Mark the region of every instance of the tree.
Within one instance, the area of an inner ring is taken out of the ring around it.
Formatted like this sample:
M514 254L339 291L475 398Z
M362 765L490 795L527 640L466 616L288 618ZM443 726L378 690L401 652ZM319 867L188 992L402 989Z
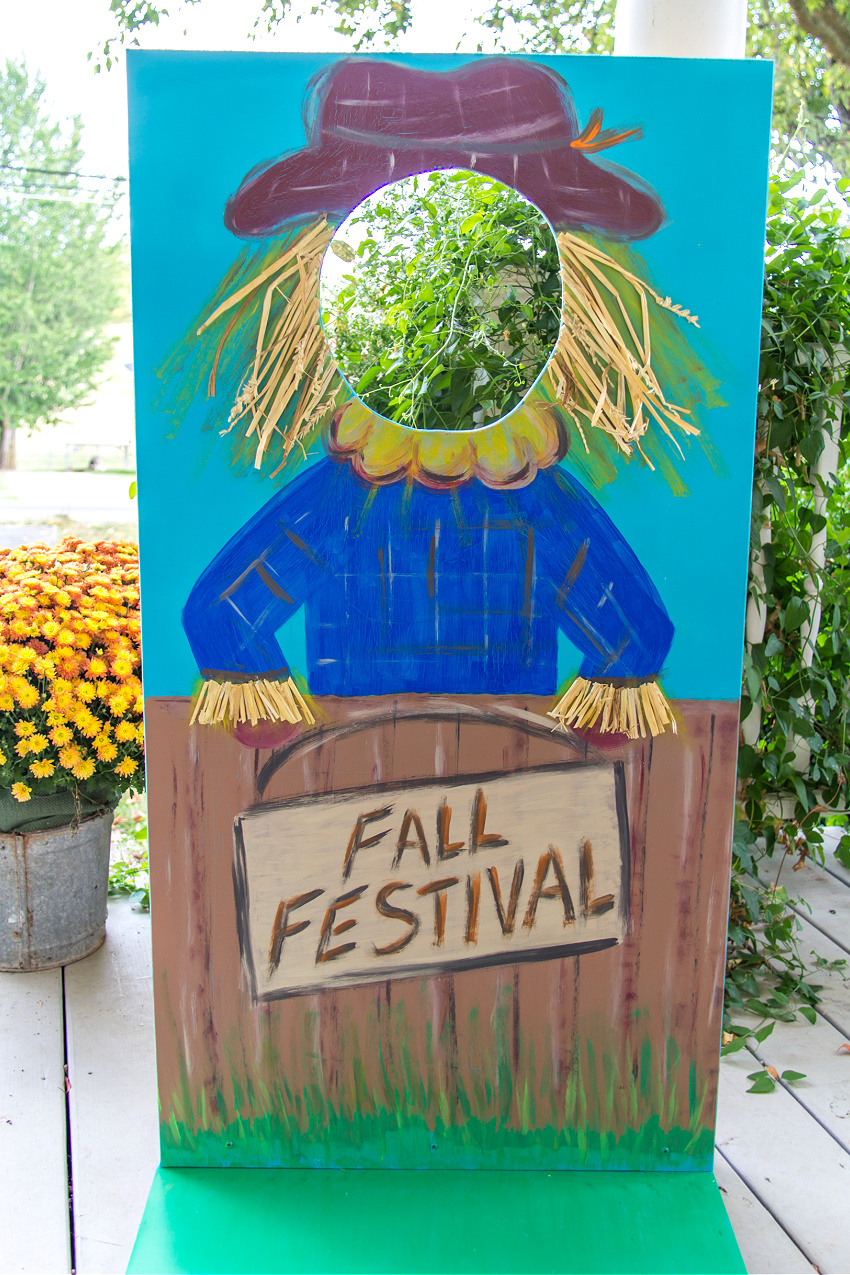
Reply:
M794 158L828 161L840 175L850 172L850 0L749 0L748 54L776 60L774 122L776 149L795 152ZM613 48L615 0L490 0L488 8L483 0L479 20L501 51L552 52L610 52ZM357 51L376 46L390 47L413 24L411 0L312 0L309 13L325 13L336 19L335 31L350 37ZM106 39L99 53L107 67L114 61L116 44L136 40L137 31L156 22L169 11L147 0L107 0L117 24L117 34ZM274 31L283 20L299 14L294 0L259 0L255 25ZM183 8L203 0L177 0Z
M23 64L8 61L0 78L0 468L14 468L15 429L56 423L64 413L83 404L94 388L114 345L103 331L121 301L123 269L121 244L108 242L108 229L114 202L114 194L89 194L81 185L81 124L76 118L65 128L50 120L44 104L45 84L36 76L31 78Z
M381 414L418 428L468 428L471 420L484 424L510 411L530 388L556 344L560 322L560 268L555 238L542 216L522 196L484 175L440 172L404 180L371 196L340 232L344 236L349 228L365 231L342 287L329 296L323 286L323 321L338 362L361 398Z

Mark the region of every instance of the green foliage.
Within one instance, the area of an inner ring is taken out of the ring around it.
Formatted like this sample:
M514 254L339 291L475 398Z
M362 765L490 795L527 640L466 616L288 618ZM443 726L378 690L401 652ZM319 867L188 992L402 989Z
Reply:
M132 790L123 794L116 811L113 826L112 858L110 863L108 891L110 895L129 895L133 906L142 911L148 911L150 907L150 884L147 817L144 793Z
M123 269L121 246L108 242L108 229L115 196L85 194L80 188L79 170L83 157L79 119L72 120L67 131L49 119L45 103L45 84L37 77L31 77L23 64L7 61L0 75L0 423L4 428L52 423L87 399L113 349L103 330L121 301Z
M753 1028L733 1024L732 1017L746 1011L764 1020L792 1020L798 1012L813 1021L820 988L811 982L797 941L802 924L789 908L786 890L759 884L758 861L778 849L800 866L811 852L822 853L823 819L844 820L848 756L846 684L850 673L850 641L845 633L850 594L846 546L850 538L847 482L816 473L825 445L825 423L841 437L839 457L846 455L846 426L840 400L847 388L846 342L850 333L850 229L820 191L809 197L801 193L799 176L772 182L769 206L749 582L749 616L762 607L765 621L762 639L749 641L744 655L742 722L757 726L758 739L740 746L738 764L740 820L735 829L724 1029L734 1037L726 1052L753 1038ZM766 1092L769 1076L759 1081L753 1092Z
M340 367L360 397L378 413L417 428L461 429L495 420L517 405L543 369L557 341L562 303L557 243L543 216L520 195L488 177L459 171L403 180L372 195L346 225L366 232L357 247L354 267L334 295L322 287L323 320Z
M735 824L731 899L727 945L726 988L724 1006L724 1055L737 1052L746 1045L760 1044L771 1034L776 1021L793 1022L799 1014L813 1023L821 985L811 981L797 938L803 925L790 907L786 888L760 884L756 874L761 853L754 832L747 822L740 821ZM734 1021L743 1015L756 1016L745 1023Z
M781 1081L785 1084L794 1084L801 1080L806 1079L806 1074L791 1070L785 1070L779 1075L774 1068L764 1068L747 1076L753 1083L747 1092L756 1093L770 1093L776 1089L777 1081Z
M850 648L845 619L850 607L850 581L846 547L850 539L845 489L816 474L815 467L825 445L824 421L836 413L836 397L847 392L847 374L843 345L850 337L850 233L836 209L816 195L809 199L798 193L795 178L771 187L753 497L751 603L766 609L764 637L745 651L742 720L755 708L762 716L757 744L742 746L739 758L740 800L751 827L771 852L783 823L780 805L792 812L793 837L820 845L822 816L843 810L847 751L847 700L842 690L850 676ZM825 532L825 567L820 566L812 549ZM759 564L760 541L765 534L763 577ZM844 451L847 422L839 425Z

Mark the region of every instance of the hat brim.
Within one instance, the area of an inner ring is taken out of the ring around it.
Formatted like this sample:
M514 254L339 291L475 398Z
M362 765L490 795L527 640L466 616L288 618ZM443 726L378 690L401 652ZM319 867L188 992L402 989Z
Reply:
M322 216L338 224L366 198L386 185L413 175L444 169L468 169L483 173L516 190L541 210L555 229L586 230L622 240L643 239L656 232L665 220L664 207L651 187L625 168L591 159L570 144L524 153L477 154L470 151L436 148L392 150L390 139L385 147L325 137L321 145L292 152L249 174L225 207L225 225L240 238L268 237L280 233L285 227Z

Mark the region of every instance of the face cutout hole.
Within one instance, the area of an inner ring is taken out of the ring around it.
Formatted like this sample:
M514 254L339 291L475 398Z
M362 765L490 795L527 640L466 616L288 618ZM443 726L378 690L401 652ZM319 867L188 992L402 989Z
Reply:
M416 429L459 430L486 425L506 415L522 401L550 359L558 339L562 295L557 244L552 229L538 209L517 192L487 176L463 170L445 170L403 179L370 195L340 224L323 262L320 284L322 323L340 369L359 398L376 413Z

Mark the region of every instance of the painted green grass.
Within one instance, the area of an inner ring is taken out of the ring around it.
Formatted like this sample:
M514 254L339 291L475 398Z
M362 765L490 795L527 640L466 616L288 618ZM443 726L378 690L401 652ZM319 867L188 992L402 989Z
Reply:
M298 1041L291 1039L288 1046L309 1069L301 1087L290 1086L287 1067L269 1035L250 1063L239 1040L226 1052L227 1090L192 1086L186 1066L161 1128L163 1163L168 1166L279 1167L710 1170L714 1136L705 1119L706 1088L671 1036L654 1048L647 1024L635 1056L623 1039L576 1042L564 1076L556 1084L550 1048L538 1064L531 1043L519 1039L518 1062L514 1062L506 1003L503 1023L499 1010L490 1021L492 1054L484 1045L474 1010L464 1032L464 1065L447 1072L451 1041L428 1035L422 1060L415 1054L409 1024L401 1011L388 1022L366 1025L378 1042L378 1067L367 1073L355 1026L342 1024L339 1041L341 1061L331 1097L315 1045L317 1020L305 1011Z
M713 1149L712 1130L663 1129L657 1117L652 1117L640 1128L617 1133L581 1128L534 1127L524 1131L471 1117L462 1125L445 1125L438 1119L432 1130L422 1117L409 1117L399 1124L390 1111L371 1114L356 1113L354 1117L317 1116L304 1128L275 1114L244 1120L238 1118L219 1128L189 1128L174 1117L162 1129L162 1157L164 1166L221 1167L402 1168L444 1169L579 1170L599 1169L636 1170L704 1170L710 1168Z

